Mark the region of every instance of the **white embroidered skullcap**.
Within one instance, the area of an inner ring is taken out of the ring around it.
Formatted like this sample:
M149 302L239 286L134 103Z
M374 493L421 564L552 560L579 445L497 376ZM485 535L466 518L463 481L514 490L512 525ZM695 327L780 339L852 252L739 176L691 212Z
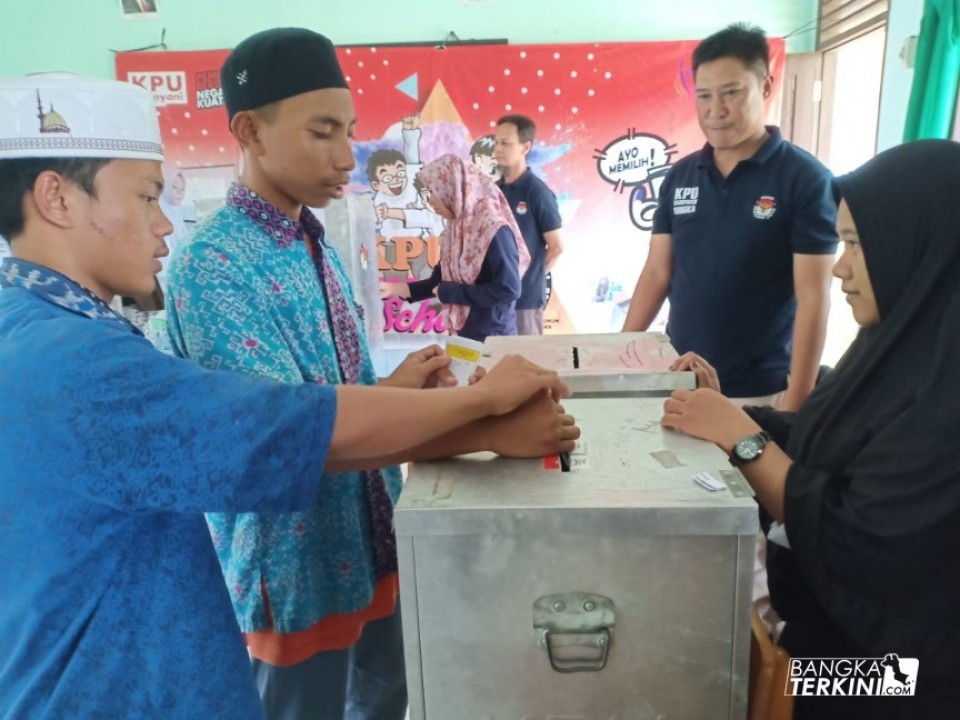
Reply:
M151 95L145 89L129 83L85 77L66 73L43 73L11 78L0 78L0 159L58 157L119 158L163 161L163 156L157 112Z

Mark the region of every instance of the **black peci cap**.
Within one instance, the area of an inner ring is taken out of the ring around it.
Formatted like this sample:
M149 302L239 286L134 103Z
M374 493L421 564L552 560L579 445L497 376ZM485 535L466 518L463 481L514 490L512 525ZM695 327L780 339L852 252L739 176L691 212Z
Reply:
M240 111L255 109L293 96L320 89L348 87L331 41L325 36L305 28L275 28L252 35L240 43L229 55L221 69L221 81L226 108L230 119Z

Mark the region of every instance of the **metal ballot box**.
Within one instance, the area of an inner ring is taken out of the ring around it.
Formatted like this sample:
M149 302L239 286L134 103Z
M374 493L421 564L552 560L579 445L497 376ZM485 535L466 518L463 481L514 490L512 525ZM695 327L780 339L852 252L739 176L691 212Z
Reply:
M519 354L544 367L558 372L579 398L665 396L677 389L692 389L697 386L693 372L671 372L668 368L678 355L664 333L643 332L639 333L582 334L531 336L490 336L485 340L481 365L490 370L506 354Z
M552 459L510 460L483 453L413 466L395 514L402 598L402 615L411 720L742 720L746 717L753 562L758 510L746 482L714 445L659 427L663 398L566 400L584 433L568 473L553 468ZM707 473L722 489L708 490L700 473Z

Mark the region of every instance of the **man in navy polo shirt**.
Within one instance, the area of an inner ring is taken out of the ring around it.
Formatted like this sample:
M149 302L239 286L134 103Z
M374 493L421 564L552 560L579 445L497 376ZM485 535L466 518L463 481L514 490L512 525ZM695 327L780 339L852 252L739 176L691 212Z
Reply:
M541 335L543 331L543 310L546 298L546 274L550 272L563 249L560 230L562 224L555 195L543 181L527 168L527 157L534 141L536 126L530 118L522 115L508 115L500 118L495 129L494 159L501 168L502 178L498 183L509 203L530 253L531 261L528 269L522 278L521 295L516 304L518 335Z
M758 404L777 404L781 410L797 410L815 384L826 331L832 265L837 242L835 231L836 210L829 171L812 156L783 140L777 127L764 126L764 102L771 95L773 80L769 73L769 49L762 30L737 23L703 40L693 53L698 119L708 144L677 163L662 184L647 261L640 275L623 331L646 330L668 297L670 308L667 331L686 368L700 355L716 367L724 395Z

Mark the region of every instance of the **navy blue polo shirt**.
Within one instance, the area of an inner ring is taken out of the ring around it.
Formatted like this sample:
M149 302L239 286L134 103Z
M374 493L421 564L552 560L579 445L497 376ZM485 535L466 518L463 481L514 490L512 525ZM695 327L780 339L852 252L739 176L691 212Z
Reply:
M663 181L654 218L653 234L671 234L673 265L668 298L670 305L667 333L678 352L695 351L716 367L724 394L732 398L770 395L786 388L796 307L793 279L793 254L835 254L837 205L832 193L830 172L812 155L783 140L777 127L767 127L770 136L753 157L738 164L726 179L716 169L710 144L679 161Z
M516 310L537 309L544 306L546 292L545 243L544 234L561 228L562 224L555 195L545 183L528 169L515 181L508 184L502 180L498 183L510 206L531 256L531 262L522 279L521 295L516 304Z

